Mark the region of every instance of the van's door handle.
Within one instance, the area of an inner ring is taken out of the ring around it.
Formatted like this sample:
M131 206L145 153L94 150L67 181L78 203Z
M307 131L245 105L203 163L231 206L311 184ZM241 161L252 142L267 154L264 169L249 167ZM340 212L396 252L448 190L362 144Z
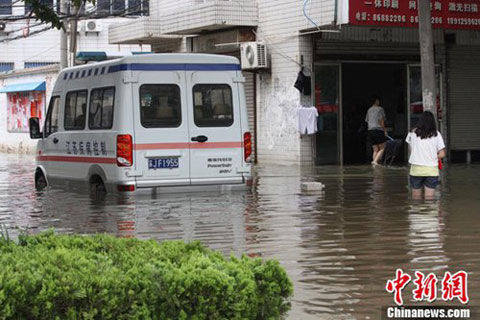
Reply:
M208 139L209 138L203 135L200 135L196 137L192 137L191 140L192 141L200 142L202 143L207 141Z
M53 143L56 144L59 142L58 138L54 137L53 139Z

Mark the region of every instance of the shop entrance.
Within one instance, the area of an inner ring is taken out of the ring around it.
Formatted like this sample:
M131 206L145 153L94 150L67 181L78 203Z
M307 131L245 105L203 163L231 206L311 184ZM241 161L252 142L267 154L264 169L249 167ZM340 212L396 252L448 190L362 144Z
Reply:
M371 163L371 147L368 143L365 134L359 134L359 129L365 118L366 112L373 102L374 97L379 97L386 114L386 124L389 135L393 138L404 138L408 131L408 120L406 99L407 95L407 68L406 64L384 63L342 63L342 122L343 164L360 164ZM402 151L398 156L398 161L404 161L404 154Z
M418 81L417 69L410 67L404 63L350 63L344 62L342 63L322 63L316 65L315 76L315 105L319 113L318 124L318 131L315 141L317 165L332 164L363 164L371 162L371 147L366 140L366 133L360 134L359 129L363 122L368 108L372 105L374 96L378 96L386 113L386 124L389 135L396 139L403 139L408 133L409 113L407 108L416 98L411 97L407 103L408 92L416 94ZM405 150L397 156L397 162L403 162L407 159ZM410 82L410 87L414 84L413 88L407 88Z

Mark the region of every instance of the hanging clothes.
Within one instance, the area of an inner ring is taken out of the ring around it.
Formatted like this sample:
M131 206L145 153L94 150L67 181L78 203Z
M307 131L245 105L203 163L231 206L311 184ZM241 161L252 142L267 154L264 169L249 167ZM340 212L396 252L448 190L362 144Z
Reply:
M311 77L307 76L303 73L303 69L298 73L297 78L294 87L297 89L306 96L310 96L311 94Z
M313 106L299 106L296 111L297 111L298 125L298 132L303 135L306 134L310 135L314 134L318 131L317 124L318 110Z

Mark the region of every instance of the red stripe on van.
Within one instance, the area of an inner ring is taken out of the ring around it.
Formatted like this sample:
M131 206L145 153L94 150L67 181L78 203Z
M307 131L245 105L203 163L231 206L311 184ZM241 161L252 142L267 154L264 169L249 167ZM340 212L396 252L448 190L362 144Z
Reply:
M92 157L88 157L66 156L37 156L37 161L42 161L63 162L67 162L88 163L95 163L112 164L116 164L116 159L114 158Z
M189 147L189 143L151 143L149 144L135 144L134 147L137 150L144 150L163 149L188 149Z
M196 149L211 149L234 148L242 148L243 146L242 142L207 142L203 143L162 143L140 144L136 144L135 147L136 150L148 150L169 149L189 149L187 148Z

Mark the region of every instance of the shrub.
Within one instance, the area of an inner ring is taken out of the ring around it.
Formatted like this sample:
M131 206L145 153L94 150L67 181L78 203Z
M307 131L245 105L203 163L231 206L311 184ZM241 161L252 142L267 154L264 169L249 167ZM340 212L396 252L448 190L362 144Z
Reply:
M292 285L283 268L275 261L264 261L243 256L226 258L221 254L204 247L198 242L186 243L178 241L167 241L160 244L153 240L124 239L106 235L83 236L55 235L52 230L35 236L20 236L17 243L4 237L0 239L0 319L274 319L281 318L290 307L288 299L292 294Z

